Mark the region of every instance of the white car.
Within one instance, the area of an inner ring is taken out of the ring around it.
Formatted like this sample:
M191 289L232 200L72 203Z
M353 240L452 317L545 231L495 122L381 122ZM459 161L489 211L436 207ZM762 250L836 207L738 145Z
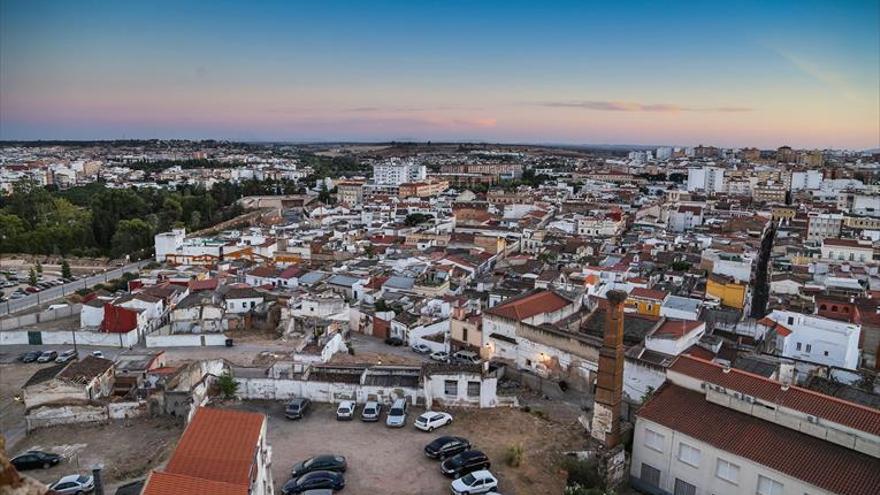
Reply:
M431 348L425 344L423 343L419 343L412 345L411 348L414 352L421 354L430 354L431 352Z
M451 492L455 495L476 494L492 492L497 488L498 482L496 478L487 470L479 470L465 475L455 480L451 484Z
M450 413L429 411L422 414L415 420L414 424L417 429L430 432L437 428L450 424L453 419Z
M100 358L104 358L105 357L102 351L98 350L94 351L92 351L91 355L94 357Z
M354 416L356 407L355 403L352 401L342 401L338 406L336 414L337 420L352 420Z
M434 360L435 361L446 362L449 360L449 356L448 352L444 351L437 351L430 354L430 359Z
M75 474L62 477L61 479L49 486L50 490L61 495L75 494L79 494L91 492L94 488L94 481L92 476Z

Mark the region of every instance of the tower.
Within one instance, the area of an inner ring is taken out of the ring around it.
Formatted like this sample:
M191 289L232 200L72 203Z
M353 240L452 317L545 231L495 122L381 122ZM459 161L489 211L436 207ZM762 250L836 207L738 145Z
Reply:
M599 357L598 375L593 416L591 424L591 436L605 447L610 449L618 445L620 441L620 417L623 388L624 356L623 338L624 308L623 303L628 296L624 291L613 290L606 293L609 306L606 313L606 325Z

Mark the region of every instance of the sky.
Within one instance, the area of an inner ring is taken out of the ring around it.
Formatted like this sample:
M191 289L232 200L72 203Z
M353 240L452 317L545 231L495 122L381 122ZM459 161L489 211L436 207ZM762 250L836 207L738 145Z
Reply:
M492 1L393 2L295 1L88 1L0 0L0 139L75 139L176 138L263 141L366 141L411 140L589 144L698 145L861 149L880 148L880 4L877 0L692 2Z

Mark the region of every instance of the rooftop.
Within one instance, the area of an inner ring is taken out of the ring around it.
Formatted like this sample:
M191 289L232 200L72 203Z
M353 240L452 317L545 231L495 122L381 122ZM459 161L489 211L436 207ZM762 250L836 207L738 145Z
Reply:
M552 291L543 290L526 294L522 296L510 299L485 311L486 314L498 316L509 319L520 321L527 319L538 314L553 312L557 311L571 304L571 301L559 295Z

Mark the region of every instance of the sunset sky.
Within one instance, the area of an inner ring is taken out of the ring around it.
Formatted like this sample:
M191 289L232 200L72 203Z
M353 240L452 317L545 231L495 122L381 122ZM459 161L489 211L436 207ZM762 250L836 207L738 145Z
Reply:
M0 139L215 138L219 139L305 141L449 140L594 144L604 143L780 147L880 148L880 14L877 0L758 2L381 2L79 1L1 0L0 5Z

